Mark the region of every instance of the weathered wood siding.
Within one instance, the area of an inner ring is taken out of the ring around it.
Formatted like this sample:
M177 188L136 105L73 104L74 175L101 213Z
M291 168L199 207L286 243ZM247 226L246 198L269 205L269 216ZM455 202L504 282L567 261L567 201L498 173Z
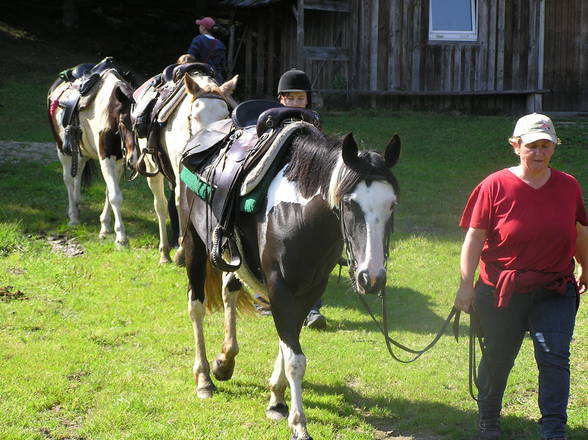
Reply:
M543 105L545 110L554 111L588 111L588 2L584 0L548 0L546 4L545 19L545 41L544 84L551 92L545 95Z
M474 42L433 42L428 40L429 0L292 0L277 3L266 7L241 10L237 17L245 24L242 36L243 44L238 64L241 77L242 96L247 97L274 97L279 75L289 68L301 68L309 73L315 89L322 90L325 97L335 94L353 104L378 103L404 108L420 108L436 110L453 109L485 113L520 113L530 108L528 99L534 91L553 90L544 95L543 107L545 111L588 111L588 93L584 83L588 81L588 0L545 0L545 29L544 70L540 73L540 58L541 0L478 0L478 40ZM302 33L305 37L302 45L297 38Z

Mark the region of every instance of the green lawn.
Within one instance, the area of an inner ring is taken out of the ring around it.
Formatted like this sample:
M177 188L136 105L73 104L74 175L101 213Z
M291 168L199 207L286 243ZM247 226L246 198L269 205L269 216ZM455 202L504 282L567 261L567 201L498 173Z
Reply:
M69 228L65 217L66 197L59 163L0 165L0 436L1 440L224 439L286 439L290 436L286 423L268 421L263 413L269 396L267 387L278 345L271 317L241 316L238 331L240 350L233 380L217 384L220 392L205 402L195 397L191 368L194 356L192 331L187 312L185 269L158 265L157 227L150 194L144 180L124 183L124 219L130 239L130 248L117 252L112 240L98 240L99 220L105 184L98 180L85 191L81 209L81 227ZM517 162L506 142L514 124L513 118L390 112L324 113L325 129L332 134L352 131L364 147L382 149L394 132L402 137L403 151L395 172L401 187L388 275L391 335L409 346L423 347L431 340L451 307L458 280L459 252L463 235L456 225L470 191L487 173ZM419 439L472 439L475 433L476 408L467 391L467 340L456 343L448 333L433 350L411 365L398 364L389 357L381 335L348 287L345 270L339 284L335 271L325 294L323 310L329 321L325 332L303 330L302 343L309 362L304 383L304 400L309 430L315 439L364 439L404 437ZM44 114L44 94L55 72L76 62L74 53L59 66L40 67L33 56L24 78L2 65L0 139L50 141ZM526 340L511 376L504 403L504 438L537 439L536 373L530 340ZM588 313L583 305L578 314L576 336L572 345L572 394L569 407L569 430L572 439L588 439L588 341ZM563 143L556 152L554 166L575 175L588 192L588 136L582 121L556 120ZM205 327L209 360L216 355L222 341L222 315L208 316ZM62 234L75 239L85 251L81 256L69 257L51 247L50 237ZM8 123L4 117L7 113L6 96L17 97ZM462 322L462 335L467 333L467 319ZM369 300L377 308L376 297Z

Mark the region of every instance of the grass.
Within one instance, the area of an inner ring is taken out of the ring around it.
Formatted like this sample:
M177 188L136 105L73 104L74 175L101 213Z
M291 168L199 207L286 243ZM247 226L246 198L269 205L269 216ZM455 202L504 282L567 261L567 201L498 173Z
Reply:
M263 416L268 397L267 382L277 350L277 337L270 317L241 316L238 331L241 351L233 380L217 384L220 391L207 402L196 399L191 370L193 359L193 338L185 300L186 279L184 269L158 265L157 228L150 194L144 181L124 182L123 216L130 239L130 248L115 252L112 240L97 239L104 191L104 182L96 181L85 191L81 209L82 226L69 228L65 219L66 197L59 164L22 163L0 167L0 289L0 341L0 437L7 440L214 439L284 439L290 436L285 422L274 423ZM458 264L462 235L456 225L471 188L490 172L516 162L505 140L513 125L512 118L416 113L385 113L355 112L323 114L327 132L343 133L352 129L362 146L382 149L395 131L402 137L403 151L396 172L402 189L393 238L388 284L392 336L410 346L422 347L431 340L451 307L458 278ZM339 284L334 271L324 299L329 328L323 332L302 330L302 344L309 361L304 383L304 400L310 433L317 439L357 440L401 436L418 439L471 439L475 434L476 408L467 391L467 343L444 336L435 348L411 365L396 364L388 355L382 337L343 280ZM526 340L510 379L504 404L506 438L537 439L536 373L530 340ZM31 103L44 100L44 78L30 73L17 80L11 70L0 87L1 96L20 96L16 88L30 90L14 110L13 125L0 118L0 139L50 141L41 108ZM588 383L586 379L588 312L580 307L572 350L572 394L569 407L569 430L572 439L588 438ZM574 121L558 120L556 124L563 142L556 154L554 166L575 175L588 191L588 138ZM209 359L216 355L222 341L222 315L210 315L205 323ZM48 238L62 234L74 239L84 248L84 254L71 258L53 248ZM461 324L462 335L467 331L467 320ZM377 309L376 298L368 300Z

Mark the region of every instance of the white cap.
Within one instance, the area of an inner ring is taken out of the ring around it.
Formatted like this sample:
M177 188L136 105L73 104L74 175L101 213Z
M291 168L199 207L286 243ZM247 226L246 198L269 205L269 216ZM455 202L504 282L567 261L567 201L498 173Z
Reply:
M524 116L518 120L513 133L513 137L520 137L524 143L531 143L543 139L548 140L557 144L558 141L553 123L550 118L544 115L536 113L532 113Z

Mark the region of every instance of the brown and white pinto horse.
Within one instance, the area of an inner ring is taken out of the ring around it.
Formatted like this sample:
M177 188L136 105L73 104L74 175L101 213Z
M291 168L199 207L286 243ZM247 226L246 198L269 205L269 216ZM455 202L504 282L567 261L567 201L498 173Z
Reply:
M89 104L79 110L79 126L82 134L77 152L77 172L72 173L72 164L76 167L74 158L64 150L65 130L61 121L64 110L59 104L60 99L66 98L71 91L72 83L57 80L51 88L48 95L49 117L53 134L56 141L57 153L63 169L63 177L68 193L68 214L70 226L79 224L79 208L82 178L88 160L99 160L101 171L106 184L106 198L100 218L101 226L99 235L103 238L112 231L111 217L114 213L115 243L119 246L126 246L128 240L121 214L122 194L119 183L126 162L132 168L139 154L135 146L130 117L133 87L115 66L102 72L98 83L93 86L98 89Z
M210 218L209 206L182 184L180 217L189 222L184 241L187 271L189 280L188 309L193 326L195 342L195 358L193 370L198 398L209 398L216 389L212 381L204 344L203 323L206 309L223 295L225 335L221 352L212 363L212 371L217 380L228 380L232 375L239 348L236 337L236 304L243 301L242 286L246 286L249 291L266 293L271 304L272 314L279 339L279 350L269 382L270 398L266 411L267 417L275 419L287 418L295 440L310 440L302 402L302 383L307 363L299 339L303 322L311 307L324 292L331 272L340 257L345 242L351 258L350 273L354 287L360 293L377 293L385 286L389 238L392 231L393 214L397 199L398 185L390 169L398 160L401 140L395 135L383 154L371 151L359 152L351 133L342 140L329 138L310 126L295 136L279 171L270 184L266 200L257 214L238 214L235 231L244 264L235 272L225 273L222 278L209 262L206 243L211 234L210 226L203 219ZM291 393L290 410L285 401L285 390L289 385Z
M184 78L185 95L168 117L160 135L159 144L168 158L172 169L166 174L173 174L173 186L179 189L179 175L181 154L186 144L193 134L213 122L228 118L230 113L230 108L235 106L235 102L231 96L236 87L238 75L221 85L217 84L214 79L202 73L195 72L186 74ZM170 263L170 247L166 227L166 221L168 217L167 201L164 190L165 177L161 172L146 179L154 197L154 206L158 221L160 241L159 243L160 263ZM184 229L184 224L180 218L179 230L180 234L178 239L179 247L174 258L176 263L183 264L182 234ZM166 164L157 165L152 162L151 157L147 154L146 171L152 173ZM146 138L139 138L139 146L142 152L147 148ZM175 191L176 207L179 206L179 191ZM140 106L140 97L139 97L136 106Z

